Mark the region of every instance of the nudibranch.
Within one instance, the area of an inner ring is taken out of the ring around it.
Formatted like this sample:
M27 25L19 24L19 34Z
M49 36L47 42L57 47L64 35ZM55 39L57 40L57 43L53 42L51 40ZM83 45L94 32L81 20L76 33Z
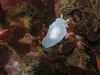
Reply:
M64 21L63 16L61 13L61 17L56 19L49 27L49 28L46 35L43 39L42 41L42 45L44 48L44 50L48 51L49 50L63 39L66 34L67 31L66 26L68 29L67 21L68 23L69 19L65 20Z

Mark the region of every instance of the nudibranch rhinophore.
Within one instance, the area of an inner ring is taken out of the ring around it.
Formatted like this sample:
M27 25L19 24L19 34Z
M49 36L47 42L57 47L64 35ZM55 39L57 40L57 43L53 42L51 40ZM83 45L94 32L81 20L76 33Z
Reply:
M50 25L47 33L45 37L43 38L42 42L43 48L44 46L44 50L48 51L49 50L55 45L61 41L64 37L65 36L67 31L66 26L68 29L67 21L68 23L69 19L65 20L64 21L63 16L61 13L61 17L56 19L56 21L55 21Z

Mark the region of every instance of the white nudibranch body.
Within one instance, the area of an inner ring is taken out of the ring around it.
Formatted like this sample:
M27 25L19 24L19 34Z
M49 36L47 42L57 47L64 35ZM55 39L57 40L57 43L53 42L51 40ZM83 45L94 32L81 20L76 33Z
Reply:
M62 17L55 19L57 20L53 22L49 27L48 31L46 35L42 41L42 44L45 50L50 50L51 48L52 47L58 43L63 39L66 34L67 31L66 26L68 29L67 21L68 23L69 19L65 20L63 19L63 15L60 16Z

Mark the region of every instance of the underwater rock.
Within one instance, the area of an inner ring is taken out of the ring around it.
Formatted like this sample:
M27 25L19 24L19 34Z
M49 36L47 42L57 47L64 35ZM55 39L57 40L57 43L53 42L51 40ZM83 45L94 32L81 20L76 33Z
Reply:
M51 1L47 0L34 0L37 2L34 2L33 6L37 9L40 14L41 12L40 16L42 16L43 23L47 26L48 26L54 21L56 17L54 9L54 0L49 0ZM52 16L51 17L51 15L52 15Z
M91 29L90 30L86 35L86 36L90 41L94 41L100 38L100 26L96 32L93 31L93 28Z
M35 23L31 26L30 27L30 32L32 36L34 36L38 37L41 33L42 27L43 29L43 24L41 22L37 22Z
M5 69L4 68L3 66L1 69L0 67L0 75L8 75Z
M22 72L22 70L23 64L14 58L14 56L13 56L11 57L10 57L6 65L5 64L5 68L6 70L8 75L23 75ZM12 54L15 55L17 54Z
M33 47L37 47L39 44L39 40L37 39L35 40L34 38L32 41L32 45Z
M87 71L89 72L85 75L100 75L100 74L94 71L90 70L91 71Z
M10 27L6 30L8 31L3 32L5 33L0 34L0 40L4 40L13 39L19 39L23 37L24 37L24 36L27 31L25 27L18 26L12 25L14 26L8 26Z
M71 74L69 75L86 75L87 72L81 68L77 67L71 67L71 69L69 73Z
M100 47L100 26L96 32L93 31L93 28L91 28L87 34L84 34L87 40L89 48L93 50L95 50L99 51Z
M75 25L76 24L70 23L68 23L68 32L73 32Z
M11 38L11 35L9 31L6 31L1 34L0 35L0 40L7 40Z
M11 53L11 52L8 47L4 44L0 44L0 68L4 66L7 62Z
M13 36L12 38L17 39L23 38L25 34L27 31L28 30L24 27L19 26L17 25L14 30L13 33L12 37Z
M13 46L15 51L17 52L20 57L24 57L30 50L31 46L29 43L27 43L16 41L10 41L8 44L11 46Z
M100 51L100 37L98 40L92 41L88 41L88 44L90 48L91 49L95 50Z
M14 0L16 1L10 0L0 0L2 9L6 11L10 10L11 9L19 4L25 3L34 4L34 1L36 0Z
M89 3L91 1L89 0L79 0L79 4L78 7L82 7Z
M65 54L70 52L75 46L75 43L73 42L66 42L63 46L62 45L61 52Z
M4 23L6 20L6 12L4 11L0 8L0 23Z

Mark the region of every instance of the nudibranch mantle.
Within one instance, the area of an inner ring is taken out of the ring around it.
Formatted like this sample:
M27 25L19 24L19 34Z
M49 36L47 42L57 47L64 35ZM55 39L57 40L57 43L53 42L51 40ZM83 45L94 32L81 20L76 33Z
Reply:
M48 31L46 35L42 41L42 44L45 50L50 50L51 48L52 47L58 43L63 39L66 34L67 31L66 26L68 29L67 21L68 23L69 19L65 20L63 19L63 15L60 16L62 17L55 19L57 20L53 22L49 27Z

